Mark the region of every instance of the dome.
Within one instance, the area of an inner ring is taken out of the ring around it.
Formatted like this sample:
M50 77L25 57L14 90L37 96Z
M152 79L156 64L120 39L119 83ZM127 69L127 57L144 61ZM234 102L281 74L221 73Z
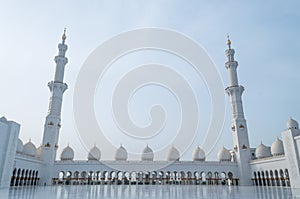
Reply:
M5 118L3 115L0 119L1 121L6 122L7 122L6 116Z
M192 155L193 161L205 161L205 154L204 150L203 150L198 146L194 151Z
M31 141L30 139L29 142L26 143L23 148L23 154L34 157L35 155L36 157L36 148L35 146Z
M286 123L287 127L287 129L298 129L299 127L298 122L295 120L291 118L287 121L287 125Z
M230 151L223 146L222 147L219 151L217 155L219 161L231 161L231 155Z
M277 137L276 139L271 146L271 154L274 156L279 155L283 155L284 153L284 149L282 140L281 140Z
M16 152L18 153L22 153L23 151L23 144L22 140L18 138Z
M42 145L40 145L37 149L36 157L37 156L39 159L41 154L42 149Z
M147 145L144 149L142 153L142 158L141 156L142 161L153 161L154 157L154 154L152 149Z
M74 158L74 152L72 148L68 145L68 146L64 148L61 154L60 159L63 160L73 160Z
M168 153L167 160L170 161L175 161L180 159L180 154L178 150L173 146L172 146L169 151Z
M117 150L115 156L115 160L120 161L126 161L128 156L126 149L121 145Z
M101 157L101 152L99 148L95 146L89 151L88 158L88 160L97 160L99 161Z
M255 154L256 158L263 158L270 157L271 155L271 153L270 148L261 143L257 148L256 147Z

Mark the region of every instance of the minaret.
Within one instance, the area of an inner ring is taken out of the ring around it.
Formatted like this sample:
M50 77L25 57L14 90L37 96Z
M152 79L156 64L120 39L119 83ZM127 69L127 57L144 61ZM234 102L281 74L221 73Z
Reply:
M238 62L234 60L234 56L235 52L231 47L231 42L228 35L227 44L228 48L225 52L228 60L225 64L228 73L230 85L225 89L230 98L231 109L232 115L232 129L234 145L234 151L236 156L236 160L239 168L240 176L240 182L239 180L240 185L251 185L251 174L249 162L250 160L250 151L246 121L244 116L242 100L242 94L244 90L243 86L239 85L238 81L237 70Z
M62 102L63 94L68 87L66 83L63 83L64 74L65 66L69 60L65 56L67 49L67 45L65 44L66 36L66 30L65 28L62 38L62 42L58 46L59 52L57 56L55 56L56 68L55 72L54 81L48 82L48 86L50 90L50 94L49 107L44 126L44 130L42 146L41 158L47 165L51 165L55 162L56 154L58 147L58 143L59 133L61 126L61 114Z

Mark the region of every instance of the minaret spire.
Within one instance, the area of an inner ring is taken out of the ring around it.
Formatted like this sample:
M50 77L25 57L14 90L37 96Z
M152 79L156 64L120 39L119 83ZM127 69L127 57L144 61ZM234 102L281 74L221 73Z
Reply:
M238 62L234 60L234 56L235 52L233 48L231 48L231 41L227 35L227 42L228 48L225 52L227 59L225 66L228 72L229 80L229 86L225 90L230 97L230 101L232 117L232 130L234 145L234 150L236 157L236 159L240 173L240 185L251 185L251 178L249 162L250 160L250 150L248 136L247 128L247 124L244 116L242 100L242 94L244 90L243 86L239 85L238 81L237 70Z
M66 30L65 28L62 38L62 42L58 44L58 49L59 51L57 56L55 56L55 60L56 66L54 80L48 83L48 86L50 90L50 96L48 112L44 126L43 143L42 149L41 158L48 166L54 163L56 156L56 152L58 148L58 143L59 133L61 125L61 112L62 106L63 94L68 87L66 83L63 82L64 76L65 65L67 64L68 60L65 56L66 52L68 48L65 43L66 39Z
M64 44L67 37L66 36L66 28L64 28L64 31L62 37L62 44Z
M231 49L231 41L228 33L227 36L227 44L229 49Z
M68 48L68 47L65 43L67 37L66 36L66 30L65 28L62 37L62 44L61 42L58 46L59 52L57 56L55 56L56 68L54 80L54 82L63 82L65 66L68 62L68 60L65 56L66 52Z

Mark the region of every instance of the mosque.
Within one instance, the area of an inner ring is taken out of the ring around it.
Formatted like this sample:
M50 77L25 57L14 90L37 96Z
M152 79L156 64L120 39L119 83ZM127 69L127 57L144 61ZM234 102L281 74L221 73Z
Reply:
M60 160L55 159L58 147L59 132L61 127L61 114L63 95L68 87L64 80L64 70L68 60L65 56L67 49L65 32L62 37L62 42L58 45L59 53L55 56L56 68L54 80L48 83L50 94L49 109L45 120L42 144L38 148L30 141L24 144L18 137L20 128L19 124L4 117L0 118L0 131L1 135L0 146L0 187L7 187L47 185L75 185L122 184L174 184L201 185L268 186L282 186L296 188L300 188L300 132L298 123L293 119L287 120L286 130L281 133L281 138L275 138L272 146L266 146L262 143L255 148L250 147L249 143L246 120L244 116L242 100L243 86L239 85L237 73L238 62L234 58L235 51L231 46L231 42L228 37L226 55L228 60L225 64L229 78L229 85L225 90L230 99L232 118L231 128L234 145L229 149L222 147L217 154L217 161L206 161L205 151L198 146L191 155L192 161L180 161L180 152L174 145L170 148L165 161L158 161L154 159L154 153L148 145L142 150L141 161L127 160L128 155L125 146L120 146L115 153L115 161L101 160L101 151L96 146L92 147L87 155L87 160L74 160L74 150L69 146L65 147L60 155ZM107 165L114 165L123 170L118 170ZM160 165L160 170L151 169Z

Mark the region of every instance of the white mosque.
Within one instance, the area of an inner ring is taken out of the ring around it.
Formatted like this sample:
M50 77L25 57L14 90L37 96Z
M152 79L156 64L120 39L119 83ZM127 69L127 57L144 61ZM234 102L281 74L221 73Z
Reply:
M229 77L229 86L224 90L229 94L232 117L232 123L231 127L234 145L229 149L222 147L217 154L217 161L206 161L205 151L199 147L194 150L191 161L180 161L180 153L175 145L171 147L165 161L156 161L151 146L147 146L142 150L141 161L127 160L128 155L125 146L120 146L115 153L115 161L101 160L101 150L95 146L91 148L87 156L87 160L74 160L74 150L69 146L65 147L60 156L60 160L55 159L58 147L59 132L61 127L61 113L63 94L68 87L64 80L64 70L68 60L65 56L67 49L65 32L62 37L62 43L58 44L59 54L55 57L56 69L54 80L48 83L50 90L49 110L45 120L42 145L37 147L30 141L24 144L18 137L20 125L13 121L9 121L4 117L0 118L0 187L19 186L53 185L84 185L107 184L175 184L212 185L230 185L281 186L286 186L294 188L300 188L300 132L298 122L289 118L281 138L275 138L271 147L261 144L253 149L249 145L247 126L243 111L242 96L244 89L238 82L237 69L238 63L234 58L235 51L231 47L231 41L227 41L228 47L226 54L228 60L225 64ZM153 170L161 165L160 170ZM117 170L115 166L123 169Z

